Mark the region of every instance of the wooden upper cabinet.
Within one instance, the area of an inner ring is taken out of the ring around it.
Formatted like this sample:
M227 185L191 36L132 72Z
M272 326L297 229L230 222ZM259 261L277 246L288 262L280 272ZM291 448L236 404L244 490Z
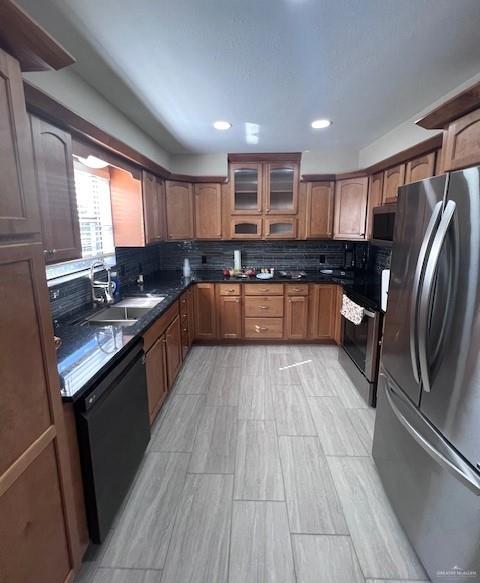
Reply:
M35 169L40 205L42 232L45 260L49 263L71 260L82 256L79 221L75 185L71 135L47 122L31 115L31 123L34 149Z
M35 180L30 126L26 111L22 77L18 62L6 53L0 50L0 206L0 235L15 235L39 233L41 228Z
M383 195L382 202L385 204L396 202L397 198L397 193L398 187L403 185L405 182L405 164L401 164L386 170L385 169L383 183Z
M167 238L170 240L176 240L193 239L194 235L193 202L193 192L192 183L182 182L166 181L166 209L167 231Z
M297 236L297 219L292 217L271 217L269 216L264 219L264 239L295 239Z
M334 190L335 182L308 182L306 189L306 239L325 238L331 238L333 234L334 206L334 200L335 194Z
M383 192L383 171L370 176L369 179L368 204L367 212L366 231L366 238L371 240L373 225L373 209L382 204Z
M133 177L131 173L112 166L110 169L110 187L114 236L114 242L116 247L140 247L145 246L146 242L145 233L145 224L143 208L143 194L142 181Z
M444 135L443 144L443 171L446 172L480 164L480 108L448 124L448 128Z
M195 238L200 239L222 239L222 193L220 184L200 183L195 183L194 188L195 228Z
M239 214L243 215L256 214L261 214L262 210L263 167L261 163L232 163L230 166L230 179L231 215Z
M246 217L233 217L230 221L230 239L262 239L262 218L248 216Z
M298 164L293 162L281 162L277 163L265 163L264 168L265 199L264 210L265 214L279 215L282 214L296 214L298 207L298 192L299 176Z
M337 239L351 239L356 240L365 238L366 220L368 189L368 177L354 178L341 180L336 183L335 194L335 208L334 237Z
M415 158L407 162L405 176L405 184L407 184L425 179L434 176L435 172L435 152L431 152L431 153Z
M145 243L150 244L166 239L165 208L165 189L164 182L159 179L154 175L143 170L142 177L143 209L145 228Z

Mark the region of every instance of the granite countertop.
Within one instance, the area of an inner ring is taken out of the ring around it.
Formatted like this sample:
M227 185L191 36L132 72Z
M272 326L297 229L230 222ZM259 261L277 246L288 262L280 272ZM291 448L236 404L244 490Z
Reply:
M135 284L122 288L122 297L156 294L164 295L165 299L151 309L132 326L110 325L79 325L83 320L106 306L91 306L57 321L54 333L61 338L62 344L57 352L58 370L60 376L62 397L64 401L75 401L93 386L136 342L140 341L145 330L193 283L200 282L279 283L336 283L352 289L367 285L366 280L360 282L357 278L342 276L335 272L331 274L324 274L320 272L307 272L305 277L293 280L278 276L268 280L226 278L220 272L198 271L187 281L178 272L153 274L145 277L145 282L142 287Z

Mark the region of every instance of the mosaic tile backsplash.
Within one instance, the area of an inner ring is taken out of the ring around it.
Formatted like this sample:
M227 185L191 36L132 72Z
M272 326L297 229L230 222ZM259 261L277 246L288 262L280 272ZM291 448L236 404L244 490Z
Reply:
M357 267L365 263L372 270L379 272L390 265L390 249L373 248L366 243L347 243L340 241L217 241L178 241L176 242L163 242L156 245L143 248L117 248L116 253L118 274L122 284L134 282L141 271L145 275L161 270L170 270L181 271L185 257L189 258L193 272L197 270L219 270L233 265L233 250L240 249L242 253L242 262L243 266L272 267L276 269L296 270L300 269L313 270L325 268L336 268L344 266L346 249L354 254ZM76 310L91 302L90 282L87 276L76 279L50 288L50 300L53 318L58 318Z

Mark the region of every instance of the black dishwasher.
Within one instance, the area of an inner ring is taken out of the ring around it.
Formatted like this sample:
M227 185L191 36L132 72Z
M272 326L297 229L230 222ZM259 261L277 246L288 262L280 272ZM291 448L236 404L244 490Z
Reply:
M84 396L76 402L76 419L85 495L87 514L90 536L93 542L100 543L104 540L137 472L150 438L150 431L146 376L142 343L140 341Z

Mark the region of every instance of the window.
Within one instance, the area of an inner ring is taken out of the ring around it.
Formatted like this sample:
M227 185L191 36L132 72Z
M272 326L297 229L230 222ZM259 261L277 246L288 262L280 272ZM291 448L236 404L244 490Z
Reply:
M75 182L80 228L82 251L82 257L89 258L107 255L114 252L114 243L110 194L110 186L108 177L75 167Z
M87 274L92 263L96 258L100 258L112 268L116 263L112 216L110 186L110 177L108 169L91 169L83 165L74 158L74 172L77 203L80 227L82 258L71 261L49 265L45 268L49 287Z

